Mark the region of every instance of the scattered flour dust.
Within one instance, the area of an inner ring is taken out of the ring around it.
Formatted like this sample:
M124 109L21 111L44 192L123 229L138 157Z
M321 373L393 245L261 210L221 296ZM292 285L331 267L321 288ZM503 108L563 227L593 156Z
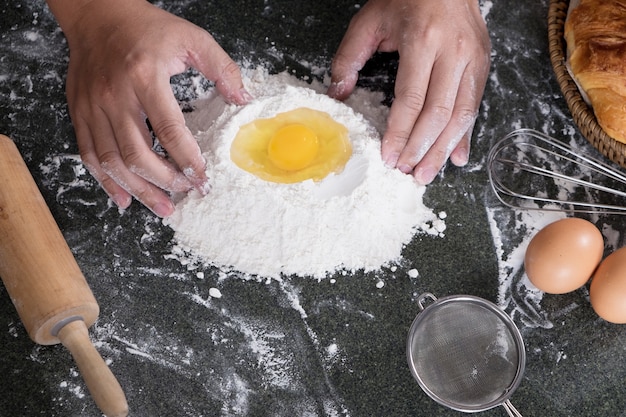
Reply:
M421 202L425 188L417 185L411 177L385 166L380 155L380 136L388 110L381 102L382 94L359 89L343 104L324 95L325 88L321 82L307 83L286 73L271 75L261 68L244 70L244 83L254 99L249 105L239 106L227 104L214 90L192 104L195 109L187 114L187 125L197 139L207 163L207 174L211 182L211 190L206 197L194 191L176 198L176 212L164 222L174 230L175 254L224 269L238 271L248 275L275 278L285 275L311 276L320 279L340 270L374 271L387 264L399 261L403 247L419 232L441 234L446 227L442 217L436 215ZM240 126L259 118L268 118L301 106L326 112L348 129L354 154L342 174L332 174L321 182L306 181L294 184L281 184L264 181L237 167L230 159L230 145Z

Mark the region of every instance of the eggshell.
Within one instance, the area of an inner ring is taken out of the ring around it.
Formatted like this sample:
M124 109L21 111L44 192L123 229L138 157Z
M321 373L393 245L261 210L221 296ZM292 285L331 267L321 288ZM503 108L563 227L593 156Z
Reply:
M539 289L547 293L561 294L573 291L579 288L587 282L602 259L604 248L603 236L595 225L583 219L575 218L565 218L549 224L537 233L531 240L526 250L524 262L526 273L530 281Z
M590 288L590 300L593 308L598 315L609 322L621 324L626 323L626 246L609 255L599 266L593 276Z

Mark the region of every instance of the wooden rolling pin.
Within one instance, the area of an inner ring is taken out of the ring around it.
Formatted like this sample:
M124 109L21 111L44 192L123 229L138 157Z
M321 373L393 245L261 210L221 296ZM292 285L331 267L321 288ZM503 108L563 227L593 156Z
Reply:
M118 382L92 343L87 330L98 317L99 307L66 242L35 183L15 144L6 136L0 134L0 276L30 337L38 344L47 345L62 343L71 353L96 404L107 417L127 416L128 408L125 396Z

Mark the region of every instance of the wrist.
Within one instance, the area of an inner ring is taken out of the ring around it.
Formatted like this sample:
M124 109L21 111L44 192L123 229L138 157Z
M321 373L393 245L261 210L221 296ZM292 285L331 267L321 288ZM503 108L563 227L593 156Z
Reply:
M95 0L45 0L62 30L66 33L72 29L83 14L87 6Z
M67 37L72 38L75 31L81 32L93 28L93 24L99 25L99 23L107 24L115 26L118 22L127 18L131 18L141 15L141 8L150 5L146 0L46 0L47 4L61 28Z

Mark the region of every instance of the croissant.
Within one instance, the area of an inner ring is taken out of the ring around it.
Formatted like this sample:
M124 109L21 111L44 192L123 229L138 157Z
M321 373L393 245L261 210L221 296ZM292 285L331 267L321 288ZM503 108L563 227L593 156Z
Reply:
M581 0L578 5L571 8L565 23L564 32L567 48L567 64L569 70L594 112L599 124L606 133L619 142L626 143L626 0Z

